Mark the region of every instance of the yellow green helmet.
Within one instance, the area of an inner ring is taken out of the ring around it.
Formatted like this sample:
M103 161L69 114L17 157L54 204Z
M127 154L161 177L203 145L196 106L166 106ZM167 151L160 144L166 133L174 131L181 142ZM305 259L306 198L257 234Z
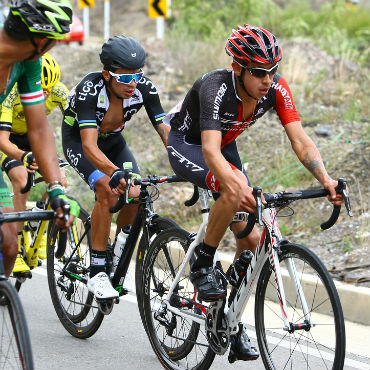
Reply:
M10 4L10 14L15 17L19 17L27 27L30 32L35 36L46 37L52 39L63 39L70 30L70 25L72 22L72 8L70 0L12 0Z

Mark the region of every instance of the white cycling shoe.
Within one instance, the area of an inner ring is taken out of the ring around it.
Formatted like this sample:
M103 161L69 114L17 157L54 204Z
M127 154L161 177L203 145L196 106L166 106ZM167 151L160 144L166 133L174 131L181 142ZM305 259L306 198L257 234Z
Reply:
M87 283L88 290L94 294L95 298L100 299L108 299L117 298L119 297L119 293L114 289L109 279L108 275L104 272L100 272L92 278L89 279Z

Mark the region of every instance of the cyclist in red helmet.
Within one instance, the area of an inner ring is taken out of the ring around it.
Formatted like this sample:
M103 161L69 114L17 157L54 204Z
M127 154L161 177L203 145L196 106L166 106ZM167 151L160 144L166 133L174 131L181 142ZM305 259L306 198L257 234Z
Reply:
M32 165L34 154L43 175L48 183L48 189L51 205L58 213L57 224L64 229L73 222L74 216L78 216L79 210L78 204L65 196L61 181L55 144L54 136L49 125L45 111L44 99L41 81L41 56L53 47L58 39L62 39L69 30L72 19L72 8L69 0L11 0L9 13L0 32L0 105L4 100L17 82L20 98L23 106L28 129L28 137L33 151L15 159L22 160L25 164ZM4 263L6 275L11 273L18 250L15 225L8 224L1 226L4 234ZM8 190L3 180L3 175L0 169L0 204L5 212L12 210L12 205ZM68 202L70 204L71 214L67 223L65 222L63 206Z
M224 298L226 294L221 269L213 267L213 257L224 234L229 226L235 235L245 227L245 222L232 222L234 216L237 211L254 212L256 205L251 185L237 150L236 139L242 132L251 126L271 108L275 109L297 156L305 166L330 193L330 201L336 204L342 201L341 196L336 195L335 188L337 184L327 173L319 152L315 145L303 130L289 86L283 77L277 73L282 56L282 52L277 40L271 32L257 26L245 25L233 30L226 44L226 51L233 59L230 69L218 69L205 74L195 82L183 101L164 120L171 125L167 148L170 163L177 175L203 188L207 188L214 192L216 201L212 207L204 240L199 247L199 255L191 269L190 278L197 290L200 298L206 301L212 301ZM229 361L242 360L253 360L259 357L257 349L252 346L242 324L233 339L230 350ZM244 249L254 252L259 239L259 233L255 227L247 238L237 239L235 260Z

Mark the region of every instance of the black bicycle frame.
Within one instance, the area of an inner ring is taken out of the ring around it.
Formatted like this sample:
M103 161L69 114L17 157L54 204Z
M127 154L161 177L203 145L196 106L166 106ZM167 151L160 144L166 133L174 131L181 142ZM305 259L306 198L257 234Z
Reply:
M137 243L141 230L143 230L143 236L148 243L149 239L148 229L145 226L146 222L145 220L156 215L153 211L149 194L147 188L147 186L141 185L140 195L139 200L139 206L138 211L125 244L123 251L112 280L112 285L119 293L122 288L123 283ZM137 251L139 253L145 251ZM145 242L144 245L148 245Z

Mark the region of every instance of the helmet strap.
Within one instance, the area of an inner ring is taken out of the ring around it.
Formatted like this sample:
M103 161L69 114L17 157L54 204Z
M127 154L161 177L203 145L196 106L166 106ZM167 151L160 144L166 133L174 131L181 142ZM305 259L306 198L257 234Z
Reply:
M34 51L32 55L26 59L25 59L26 61L31 60L35 57L40 54L43 54L50 45L54 40L52 39L47 39L47 41L44 45L42 49L40 51L38 50L39 46L38 45L35 41L34 37L31 37L30 40L32 44L34 47Z
M247 90L244 84L243 77L246 70L243 66L242 69L241 73L237 78L239 83L242 88L246 93L249 97L255 100L259 100L258 99L251 95Z

